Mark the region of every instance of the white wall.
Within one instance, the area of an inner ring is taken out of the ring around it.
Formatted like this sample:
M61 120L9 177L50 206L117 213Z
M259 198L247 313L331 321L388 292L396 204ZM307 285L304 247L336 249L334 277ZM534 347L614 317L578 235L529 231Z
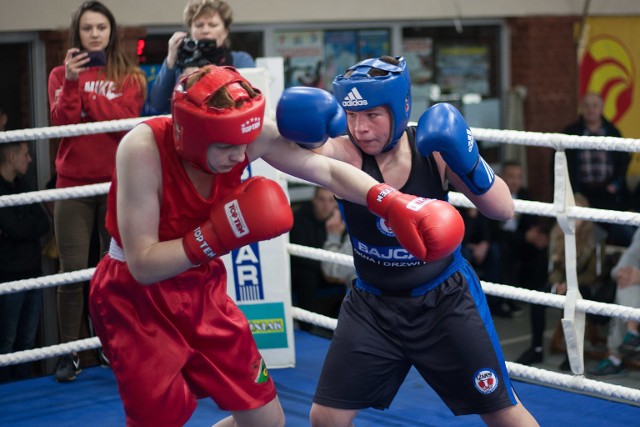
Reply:
M586 0L383 0L229 0L234 10L236 23L241 25L283 23L356 21L448 19L459 17L463 19L472 18L491 18L548 15L582 15ZM0 0L0 32L26 31L60 29L68 27L72 11L80 4L81 0ZM180 25L182 10L187 1L175 0L102 0L115 15L120 26L131 26ZM640 0L590 0L589 14L594 16L611 15L640 15Z

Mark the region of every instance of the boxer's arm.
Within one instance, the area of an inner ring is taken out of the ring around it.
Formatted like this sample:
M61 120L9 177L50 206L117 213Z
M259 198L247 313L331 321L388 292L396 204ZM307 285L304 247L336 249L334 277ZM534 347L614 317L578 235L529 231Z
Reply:
M160 159L151 129L143 124L136 127L121 140L116 156L117 180L117 209L118 225L127 262L133 277L142 284L149 284L172 277L192 267L191 263L182 249L181 239L159 242L160 201L162 189Z
M509 189L480 155L477 143L465 119L455 107L445 103L440 103L431 107L421 115L416 130L416 146L421 155L426 156L433 154L437 161L440 169L445 171L446 178L456 189L464 194L487 217L498 220L506 220L512 217L514 213L514 206Z
M300 147L296 144L283 138L279 133L273 122L265 121L261 134L247 149L247 153L250 159L254 160L261 157L272 166L281 171L299 178L315 183L328 189L339 197L366 206L366 194L369 188L377 184L377 181L364 172L346 163L321 155Z
M514 215L515 209L514 203L509 189L506 184L500 177L496 176L492 187L485 193L481 195L477 195L470 191L458 175L453 172L450 168L447 168L445 173L447 178L455 188L464 194L478 209L483 215L489 218L502 221L510 219Z
M392 223L397 225L398 230L396 234L401 244L417 258L431 261L447 255L459 245L464 229L459 213L448 203L441 201L432 201L427 208L420 204L415 211L411 200L420 199L413 196L404 195L396 190L396 193L405 197L397 201L393 208L375 209L374 205L366 197L376 191L379 183L369 175L347 163L317 154L282 138L274 128L273 134L266 123L263 131L258 139L248 147L247 151L251 159L260 154L265 161L281 171L325 187L341 198L369 207L371 211L385 218L392 218ZM449 227L451 234L443 246L436 241L434 227L441 229Z
M473 194L481 195L487 192L493 184L496 175L485 160L480 156L477 143L464 118L457 109L450 104L440 103L429 108L421 115L416 128L416 146L421 155L426 157L435 151L440 153L450 169L461 178L465 185Z

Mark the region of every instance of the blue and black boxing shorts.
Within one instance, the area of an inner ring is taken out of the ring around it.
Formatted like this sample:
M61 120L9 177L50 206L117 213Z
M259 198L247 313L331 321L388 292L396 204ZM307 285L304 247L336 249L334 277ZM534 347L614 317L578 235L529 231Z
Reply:
M465 261L457 271L431 290L420 296L379 296L355 285L343 302L337 327L325 361L314 398L314 403L341 409L388 408L411 367L415 367L426 381L456 415L490 413L516 404L501 348L479 280L470 266Z

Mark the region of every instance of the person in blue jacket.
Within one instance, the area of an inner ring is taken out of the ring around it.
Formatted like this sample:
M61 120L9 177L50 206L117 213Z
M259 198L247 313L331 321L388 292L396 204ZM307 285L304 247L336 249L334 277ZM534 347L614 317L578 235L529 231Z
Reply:
M154 81L147 100L148 104L152 111L158 114L169 114L171 97L175 86L181 76L191 73L201 66L209 64L218 65L229 65L235 68L246 68L255 67L255 62L249 53L242 51L234 51L230 49L229 33L233 20L233 12L231 6L223 0L189 0L183 12L183 20L189 32L181 31L175 32L168 42L168 53Z

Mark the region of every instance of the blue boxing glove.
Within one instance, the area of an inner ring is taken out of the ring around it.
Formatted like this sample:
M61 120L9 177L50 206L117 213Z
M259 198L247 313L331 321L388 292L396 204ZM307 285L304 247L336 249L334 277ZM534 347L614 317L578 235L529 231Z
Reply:
M495 174L493 170L479 154L477 143L461 113L452 104L440 103L431 107L420 116L416 132L416 146L421 155L426 157L434 151L438 151L452 171L458 175L475 195L481 195L487 192L493 184L495 179Z
M326 142L328 138L343 135L346 131L346 116L344 111L332 94L324 90L310 87L291 87L284 91L278 103L276 111L276 120L280 134L286 138L291 140L308 149L318 148Z

